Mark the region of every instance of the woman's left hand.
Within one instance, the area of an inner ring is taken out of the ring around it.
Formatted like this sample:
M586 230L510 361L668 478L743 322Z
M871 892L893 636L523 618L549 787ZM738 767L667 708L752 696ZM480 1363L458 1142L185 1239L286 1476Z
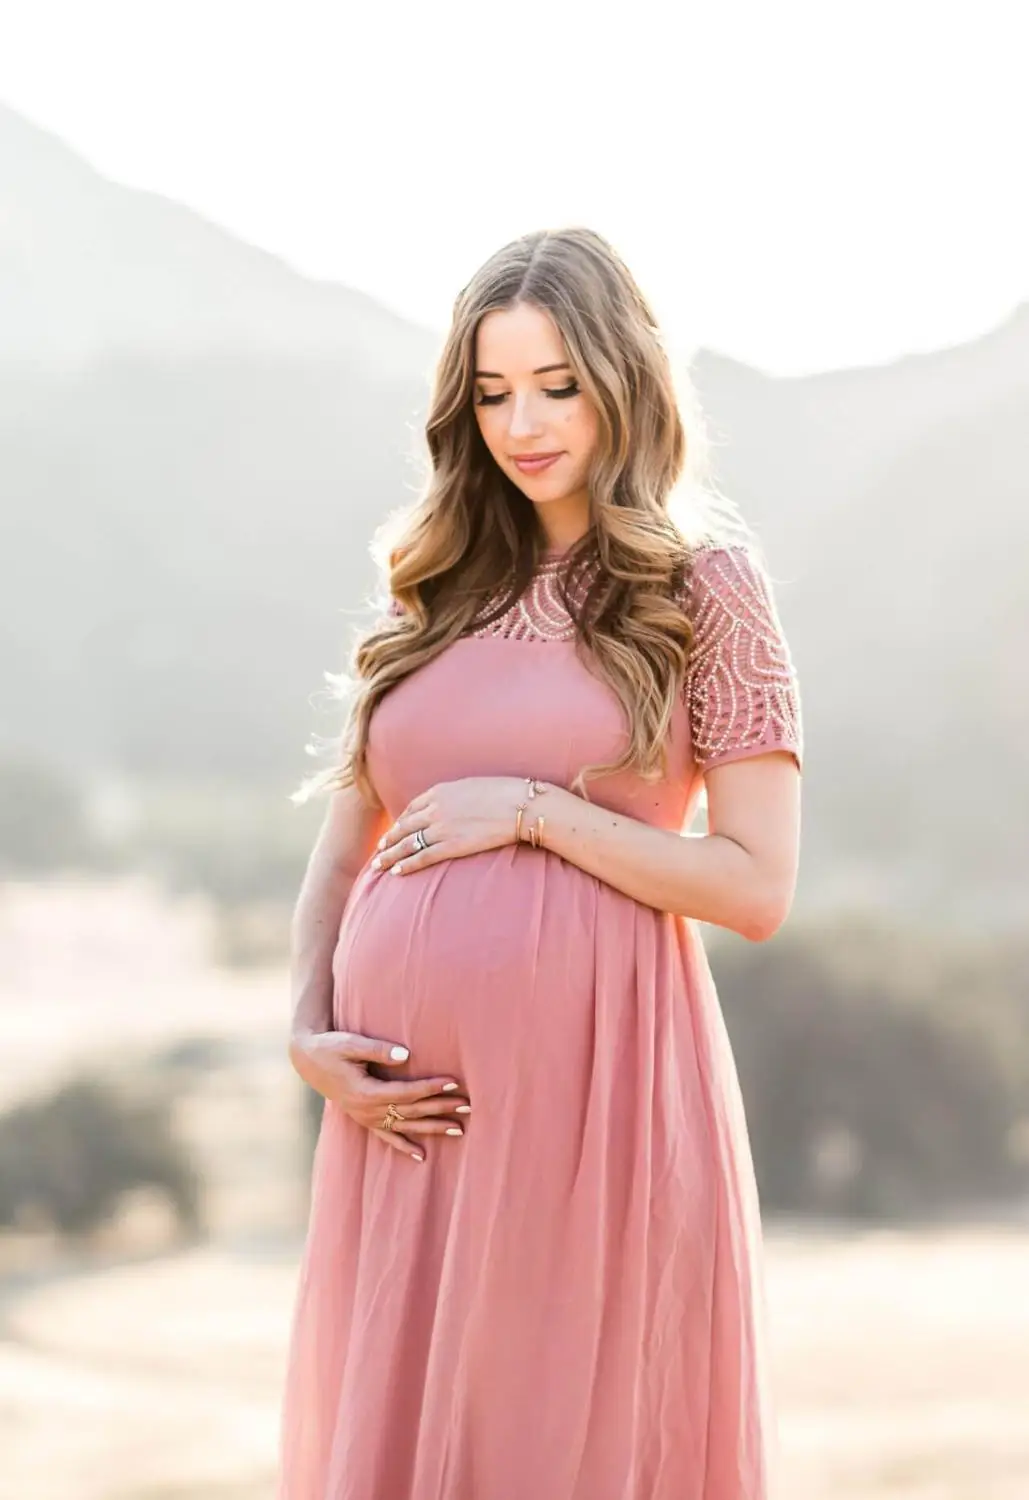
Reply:
M401 875L448 859L465 856L514 842L517 806L528 796L527 780L513 777L472 777L438 784L412 800L380 840L379 851L372 861L373 868ZM424 850L416 849L414 835L421 828L428 845Z

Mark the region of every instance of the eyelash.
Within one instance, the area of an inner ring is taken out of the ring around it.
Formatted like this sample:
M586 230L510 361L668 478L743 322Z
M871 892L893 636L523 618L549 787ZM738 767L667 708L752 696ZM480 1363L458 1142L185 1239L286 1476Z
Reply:
M553 399L566 399L579 393L580 389L577 382L573 381L565 387L553 389L545 389L544 394ZM483 406L490 406L498 404L505 399L505 393L490 395L481 392L477 398L476 404Z

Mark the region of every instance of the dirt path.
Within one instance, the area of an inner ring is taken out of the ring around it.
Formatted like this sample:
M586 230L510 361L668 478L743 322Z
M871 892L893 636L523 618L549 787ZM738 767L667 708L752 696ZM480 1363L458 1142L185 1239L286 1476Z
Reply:
M1029 1298L1026 1294L1029 1230L966 1230L930 1235L888 1232L812 1235L771 1229L768 1235L768 1283L783 1454L782 1500L1023 1500L1029 1489ZM279 1397L298 1246L262 1257L209 1247L161 1260L63 1278L22 1292L9 1304L7 1338L0 1343L0 1498L18 1500L271 1500Z

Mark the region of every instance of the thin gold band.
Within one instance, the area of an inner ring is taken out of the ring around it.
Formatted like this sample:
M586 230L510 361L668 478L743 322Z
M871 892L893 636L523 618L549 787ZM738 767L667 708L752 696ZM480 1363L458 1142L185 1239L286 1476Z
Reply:
M527 797L516 806L516 825L515 840L516 844L521 841L523 814L530 800L545 793L549 788L543 783L533 777L525 777L528 787ZM535 824L529 826L529 841L532 847L537 848L545 847L543 841L544 817L538 817Z

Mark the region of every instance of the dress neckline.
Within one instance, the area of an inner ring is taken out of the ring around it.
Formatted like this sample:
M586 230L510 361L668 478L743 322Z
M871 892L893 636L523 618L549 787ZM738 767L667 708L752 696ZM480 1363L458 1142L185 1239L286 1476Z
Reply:
M540 549L538 555L541 560L550 561L558 560L571 553L573 549L583 538L579 537L573 542L562 547L554 546L547 546Z

